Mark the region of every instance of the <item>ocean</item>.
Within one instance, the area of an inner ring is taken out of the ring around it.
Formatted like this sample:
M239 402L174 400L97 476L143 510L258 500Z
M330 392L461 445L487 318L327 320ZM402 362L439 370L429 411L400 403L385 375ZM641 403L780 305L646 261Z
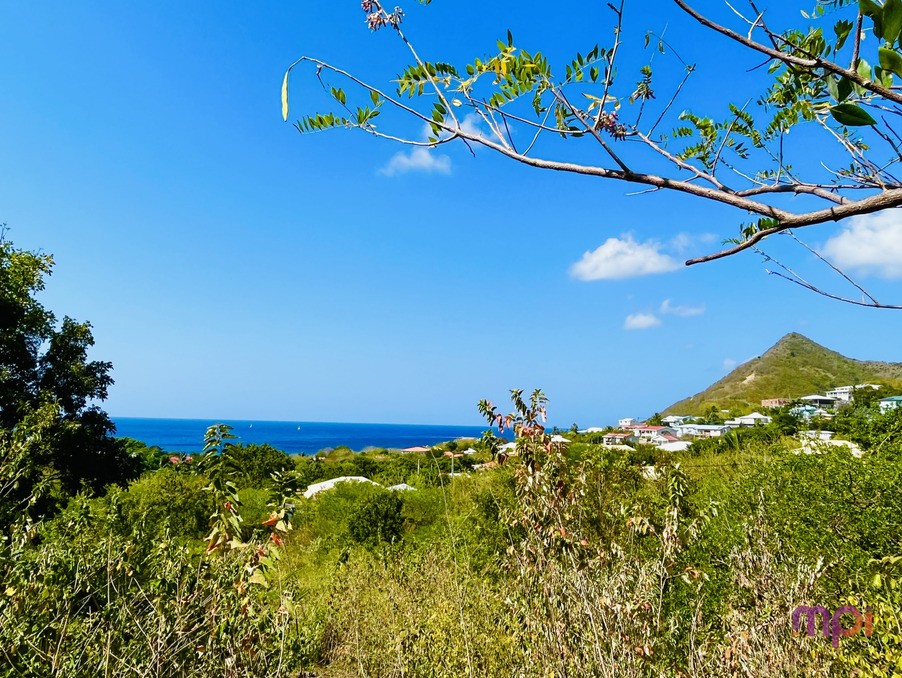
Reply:
M260 444L267 443L289 454L313 454L323 449L345 445L356 451L370 447L403 448L423 445L427 446L464 437L479 438L487 427L467 426L312 422L278 422L268 421L165 419L112 417L117 429L116 436L134 438L150 446L158 446L168 452L198 453L202 448L204 433L209 426L215 423L224 423L233 427L233 434L239 437L235 442Z

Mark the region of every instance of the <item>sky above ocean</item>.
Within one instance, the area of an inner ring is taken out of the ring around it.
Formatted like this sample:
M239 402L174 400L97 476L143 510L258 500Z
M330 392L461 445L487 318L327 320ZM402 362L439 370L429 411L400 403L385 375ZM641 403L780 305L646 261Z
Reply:
M660 193L627 197L634 189L618 183L530 169L484 151L449 145L424 156L347 130L303 137L281 119L279 92L285 68L303 53L324 58L384 85L409 62L390 32L369 32L358 2L231 4L204 2L115 3L51 1L0 5L0 135L0 216L17 246L53 253L57 264L40 300L58 314L92 322L96 344L92 357L113 362L115 383L104 408L117 416L479 424L476 402L483 397L503 404L510 388L545 389L554 421L586 427L651 413L706 387L792 330L854 358L898 361L901 314L832 303L766 273L768 266L754 253L687 269L674 263L713 250L736 233L746 215L691 198ZM522 49L542 50L556 65L611 39L612 18L604 3L589 4L577 15L542 2L436 2L405 5L405 29L426 58L458 62L491 53L509 28ZM760 95L766 75L759 62L692 24L669 3L628 4L623 71L639 73L645 27L663 33L685 62L699 65L676 107L725 114L727 101L745 102ZM863 266L860 276L877 298L902 304L901 270ZM292 75L292 119L324 100L311 71ZM766 250L795 268L819 271L812 254L779 237ZM579 142L550 143L539 151L597 163L595 149ZM683 68L668 52L654 61L659 99L670 97L666 83ZM593 265L617 250L622 273L592 280ZM808 242L818 248L848 227L840 223L811 231ZM724 4L701 0L695 5L727 22L733 16ZM797 9L776 5L774 22L799 21ZM789 142L805 145L807 132L801 130Z

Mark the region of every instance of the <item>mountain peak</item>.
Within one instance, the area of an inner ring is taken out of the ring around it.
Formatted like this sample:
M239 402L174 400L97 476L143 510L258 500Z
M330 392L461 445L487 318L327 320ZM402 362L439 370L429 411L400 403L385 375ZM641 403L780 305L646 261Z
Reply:
M894 363L856 360L829 349L796 332L790 332L760 356L741 364L723 378L702 392L671 405L662 413L672 414L697 415L707 411L713 406L722 409L736 408L745 410L759 408L761 400L772 398L793 398L815 393L821 393L839 386L863 383L879 383L902 387L902 363Z

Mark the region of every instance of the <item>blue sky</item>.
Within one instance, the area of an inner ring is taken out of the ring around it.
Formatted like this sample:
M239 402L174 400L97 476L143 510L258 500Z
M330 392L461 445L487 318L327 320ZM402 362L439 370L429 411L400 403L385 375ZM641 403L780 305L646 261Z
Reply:
M360 133L341 131L302 136L280 118L279 90L285 68L301 54L318 56L383 85L408 63L402 46L387 31L371 34L357 2L225 4L217 3L6 3L0 7L0 131L0 214L17 246L53 253L58 264L41 300L58 313L93 322L97 358L113 361L115 383L105 407L113 416L139 416L478 424L477 399L503 400L508 388L543 388L550 397L553 422L596 426L623 416L645 416L705 387L793 330L854 358L901 360L895 339L902 315L832 303L769 275L754 253L687 269L673 264L733 236L744 214L686 197L660 194L628 197L631 188L617 183L529 169L485 151L446 146L425 156ZM490 53L509 27L519 47L544 51L555 64L610 38L611 14L598 2L578 22L537 2L485 3L436 1L431 6L407 5L404 27L428 59L457 61ZM642 63L642 28L663 30L685 60L700 65L678 106L721 113L727 100L742 101L761 93L761 71L746 72L757 63L661 4L654 14L628 16L627 65ZM879 297L902 304L901 270L885 252L901 247L892 215L855 227L843 224L812 230L808 242L845 260ZM310 70L292 74L292 119L323 100ZM599 163L594 149L575 141L549 143L541 151ZM808 271L815 270L811 255L778 241L767 250ZM680 71L670 54L655 57L663 79ZM387 122L417 137L420 125L389 118ZM866 228L878 229L870 248L857 247ZM697 3L726 21L723 4Z

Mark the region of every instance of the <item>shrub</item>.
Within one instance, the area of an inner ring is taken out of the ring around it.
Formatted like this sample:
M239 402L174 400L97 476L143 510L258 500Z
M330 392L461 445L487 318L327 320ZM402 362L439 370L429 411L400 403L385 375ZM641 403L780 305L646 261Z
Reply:
M348 518L348 535L353 542L372 548L384 543L395 543L402 538L404 519L402 514L403 502L397 492L381 491L364 499Z
M211 494L203 490L208 481L202 476L183 473L168 468L146 475L131 485L122 497L122 508L124 517L135 530L143 534L160 535L167 530L174 536L202 539L208 531L209 517L214 510Z
M230 450L230 454L239 472L236 480L241 484L247 487L260 487L270 485L273 473L281 473L292 469L296 466L290 456L284 452L268 444L250 444L248 445L236 445Z

